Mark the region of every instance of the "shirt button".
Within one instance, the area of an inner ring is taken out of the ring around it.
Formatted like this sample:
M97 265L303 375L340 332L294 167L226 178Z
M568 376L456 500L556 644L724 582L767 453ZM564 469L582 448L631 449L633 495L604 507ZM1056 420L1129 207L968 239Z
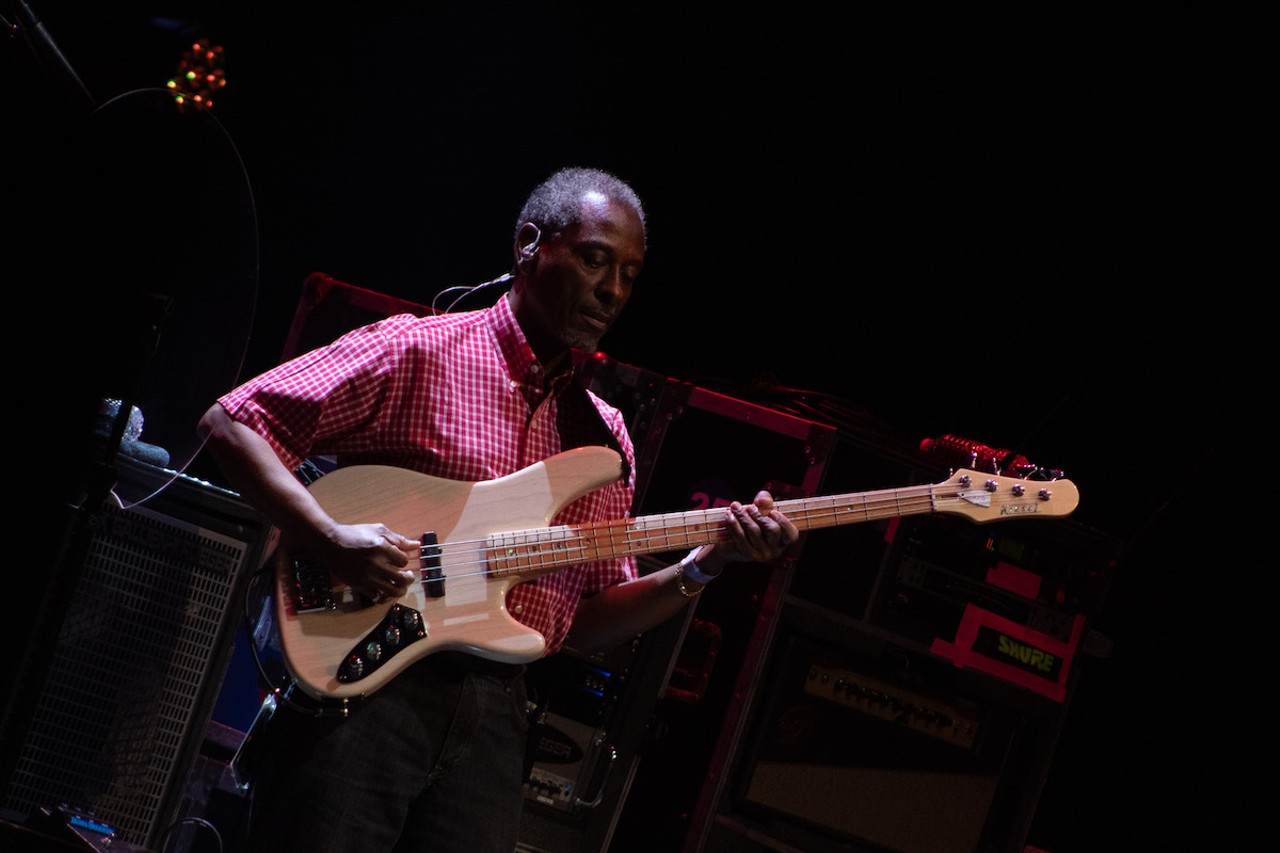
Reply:
M518 604L513 608L513 612L518 613L523 613L523 604Z

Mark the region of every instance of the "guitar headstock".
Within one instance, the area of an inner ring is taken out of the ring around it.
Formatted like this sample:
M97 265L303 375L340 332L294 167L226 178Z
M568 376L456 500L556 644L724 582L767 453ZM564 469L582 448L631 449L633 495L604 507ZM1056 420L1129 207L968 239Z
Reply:
M970 469L960 469L945 481L932 487L932 496L935 511L963 515L977 523L1023 518L1064 517L1074 511L1078 505L1079 493L1074 483L1066 479L1037 480L986 473Z

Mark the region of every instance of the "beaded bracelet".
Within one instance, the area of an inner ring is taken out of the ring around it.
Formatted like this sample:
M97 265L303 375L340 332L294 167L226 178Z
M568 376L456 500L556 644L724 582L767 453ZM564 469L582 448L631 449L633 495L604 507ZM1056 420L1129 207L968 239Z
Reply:
M684 564L682 563L677 565L676 570L676 576L677 588L680 594L687 598L695 598L699 596L704 589L700 588L695 591L689 591L685 584L685 571Z

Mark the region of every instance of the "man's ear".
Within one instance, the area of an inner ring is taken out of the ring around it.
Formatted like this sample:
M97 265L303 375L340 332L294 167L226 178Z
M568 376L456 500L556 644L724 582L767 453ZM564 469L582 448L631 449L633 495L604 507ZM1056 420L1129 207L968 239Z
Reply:
M518 230L515 242L515 253L517 269L523 272L529 271L536 262L537 253L541 243L542 234L538 226L531 222L526 222Z

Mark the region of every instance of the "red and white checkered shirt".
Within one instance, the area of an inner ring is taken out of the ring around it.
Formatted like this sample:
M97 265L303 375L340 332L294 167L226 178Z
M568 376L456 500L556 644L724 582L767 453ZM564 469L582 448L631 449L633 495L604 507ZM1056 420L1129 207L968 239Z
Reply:
M487 310L423 318L401 314L350 332L330 345L298 357L256 377L218 399L231 416L262 435L291 470L311 456L331 456L340 464L389 464L448 479L476 481L505 476L575 445L601 443L607 427L625 457L631 476L569 503L551 524L575 524L627 517L634 497L634 450L621 413L594 395L573 388L573 377L565 371L548 381L504 297ZM509 613L544 636L549 654L561 648L580 598L637 575L634 557L570 567L514 586L508 595ZM574 401L589 400L603 424L593 435L589 417L568 418Z

